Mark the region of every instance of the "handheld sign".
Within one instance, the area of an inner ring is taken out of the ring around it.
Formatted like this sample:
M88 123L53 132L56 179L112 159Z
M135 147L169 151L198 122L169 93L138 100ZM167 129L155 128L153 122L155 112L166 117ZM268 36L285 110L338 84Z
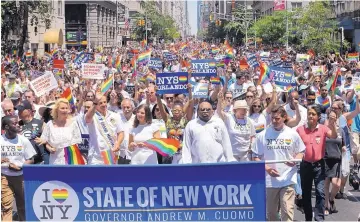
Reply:
M205 59L201 60L193 60L191 61L192 75L194 77L206 77L217 76L217 72L216 61L214 60Z
M45 71L45 74L31 81L30 84L31 88L33 89L36 96L39 97L52 90L58 87L58 84L52 72L50 71Z
M206 83L198 83L194 85L193 90L193 97L196 98L207 98L208 96L208 84Z
M269 66L270 72L269 76L273 77L274 82L277 86L282 87L286 87L290 85L292 86L296 86L296 81L294 77L294 71L289 69L279 68L280 67Z
M149 69L150 68L157 69L162 69L162 60L157 58L154 58L150 59L150 60L148 64Z
M158 87L158 94L180 94L187 93L188 76L188 72L178 72L174 73L157 73L156 76L156 84Z
M105 65L103 64L84 63L83 63L82 64L82 70L81 68L82 74L82 78L85 79L104 79L104 77Z

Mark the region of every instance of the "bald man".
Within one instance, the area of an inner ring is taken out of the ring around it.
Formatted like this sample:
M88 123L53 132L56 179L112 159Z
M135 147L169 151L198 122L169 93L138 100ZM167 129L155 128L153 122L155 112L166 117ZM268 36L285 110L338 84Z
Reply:
M7 98L1 103L2 110L1 117L6 116L10 116L15 114L14 110L14 106L11 100Z

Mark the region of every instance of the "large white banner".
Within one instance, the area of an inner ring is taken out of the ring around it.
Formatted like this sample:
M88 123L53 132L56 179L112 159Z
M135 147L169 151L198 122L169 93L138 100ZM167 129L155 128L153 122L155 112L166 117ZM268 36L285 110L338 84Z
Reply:
M84 63L82 63L82 64L82 78L85 79L104 79L104 77L105 65L103 64Z
M31 81L30 84L31 88L33 89L36 96L39 97L54 89L58 87L58 83L53 74L51 71L45 71L45 74Z

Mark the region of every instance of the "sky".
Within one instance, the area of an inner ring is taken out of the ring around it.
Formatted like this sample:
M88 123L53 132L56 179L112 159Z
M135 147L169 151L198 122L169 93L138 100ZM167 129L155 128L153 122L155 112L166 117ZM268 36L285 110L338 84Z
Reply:
M188 0L188 5L187 3L188 8L189 22L191 29L191 33L192 35L196 35L197 33L197 0Z

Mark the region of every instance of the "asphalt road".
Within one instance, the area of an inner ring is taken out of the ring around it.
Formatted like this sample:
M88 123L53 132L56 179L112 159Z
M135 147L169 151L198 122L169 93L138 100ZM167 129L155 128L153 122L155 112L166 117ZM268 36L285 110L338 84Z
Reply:
M347 199L335 199L335 204L338 211L338 213L331 214L325 217L325 220L330 221L357 221L359 216L360 216L360 190L353 190L353 188L347 184L346 183L345 192L348 195ZM296 209L295 212L295 221L305 221L305 215L300 212L300 211ZM314 208L315 202L315 195L313 195L312 201L312 205Z

